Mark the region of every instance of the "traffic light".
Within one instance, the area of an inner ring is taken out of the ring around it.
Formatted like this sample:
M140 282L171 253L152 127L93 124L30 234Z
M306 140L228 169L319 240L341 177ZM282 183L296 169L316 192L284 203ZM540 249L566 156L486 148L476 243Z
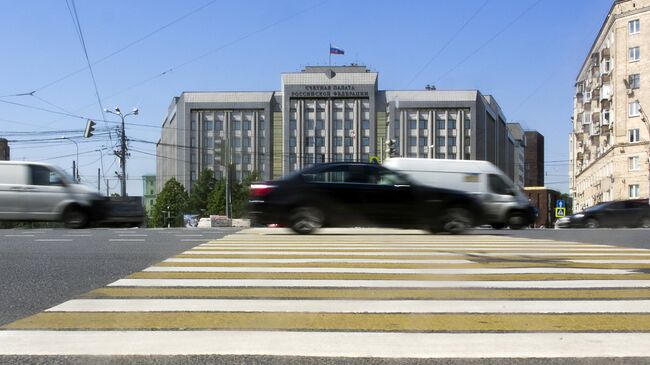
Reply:
M85 138L89 138L93 136L93 132L95 131L95 127L96 123L93 121L88 119L87 124L84 132L84 136Z
M396 143L394 139L390 139L386 141L386 149L385 151L388 157L395 157L396 153L396 147L395 145Z

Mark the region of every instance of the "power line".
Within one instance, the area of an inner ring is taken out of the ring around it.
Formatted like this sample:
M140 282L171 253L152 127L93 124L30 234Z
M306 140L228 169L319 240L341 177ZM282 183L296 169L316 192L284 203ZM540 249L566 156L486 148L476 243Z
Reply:
M147 34L129 43L90 64L94 66L126 50L142 42L159 32L184 19L215 3L218 0L212 0L171 21ZM84 71L87 67L83 67L78 69L40 87L34 91L41 91L52 86L77 74Z
M82 48L85 58L92 80L95 92L95 93L102 117L105 121L106 118L104 113L104 109L99 93L95 76L92 67L88 54L87 49L79 19L74 0L66 0L66 4L70 12L73 22L78 33L78 35ZM110 134L108 135L110 142L112 142L112 138Z
M471 53L435 80L434 84L438 83L442 79L451 73L474 56L489 44L497 38L512 26L516 23L531 10L541 2L541 0L537 0L501 29L490 38Z
M488 4L489 0L486 0L465 22L455 33L443 46L432 58L427 61L423 67L419 69L413 77L407 84L407 89L420 75L420 74L426 70L434 60L438 58L444 51L456 38L469 24L481 11L484 7Z

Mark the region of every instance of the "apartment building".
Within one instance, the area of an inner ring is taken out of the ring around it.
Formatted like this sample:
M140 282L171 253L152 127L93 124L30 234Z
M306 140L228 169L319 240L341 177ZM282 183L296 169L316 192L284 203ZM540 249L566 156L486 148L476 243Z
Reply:
M544 136L540 133L536 131L525 131L524 133L526 141L525 151L524 153L525 157L524 170L524 186L528 187L539 186L544 186L545 184L544 177L545 179L544 144Z
M576 93L574 98L573 129L569 137L570 159L570 192L573 198L575 212L603 201L649 197L648 166L649 133L644 116L644 110L650 110L650 93L646 85L650 80L650 0L615 0L589 52L586 56L576 80Z
M516 186L522 189L524 188L525 166L525 157L526 139L525 132L520 123L508 123L507 126L514 142L513 161L513 174L512 179Z

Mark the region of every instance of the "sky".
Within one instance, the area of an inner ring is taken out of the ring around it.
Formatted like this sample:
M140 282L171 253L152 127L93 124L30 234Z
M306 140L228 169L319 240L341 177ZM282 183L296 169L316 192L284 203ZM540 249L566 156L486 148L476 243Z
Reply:
M111 146L116 145L115 133L109 141L107 130L116 128L119 117L102 113L102 108L128 110L139 107L140 115L127 117L126 137L146 142L130 142L130 157L127 161L128 195L142 194L142 175L155 173L155 145L171 99L184 91L235 91L280 90L280 73L301 70L304 66L327 64L330 43L345 50L345 55L331 57L334 65L360 63L379 73L379 89L422 89L429 83L440 89L477 89L496 98L509 122L520 122L525 129L536 130L545 136L545 185L563 192L568 192L568 138L570 133L575 79L613 0L415 0L387 1L312 0L236 1L195 0L173 1L149 0L27 0L6 2L0 16L3 50L0 60L0 136L10 140L12 160L47 161L70 171L76 152L74 143L60 137L66 136L78 142L81 182L97 188L97 172L102 163L111 193L120 191L115 172L120 170ZM81 137L88 118L113 122L97 122L97 134L88 140ZM85 46L85 52L73 19L78 19Z

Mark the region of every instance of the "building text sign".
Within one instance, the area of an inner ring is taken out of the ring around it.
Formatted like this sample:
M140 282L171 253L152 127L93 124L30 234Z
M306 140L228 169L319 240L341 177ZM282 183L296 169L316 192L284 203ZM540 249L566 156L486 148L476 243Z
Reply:
M338 97L342 98L351 97L369 97L369 92L366 90L359 90L353 85L335 85L308 85L300 86L292 85L292 88L298 88L298 90L294 90L290 92L290 97L295 98L323 98Z

